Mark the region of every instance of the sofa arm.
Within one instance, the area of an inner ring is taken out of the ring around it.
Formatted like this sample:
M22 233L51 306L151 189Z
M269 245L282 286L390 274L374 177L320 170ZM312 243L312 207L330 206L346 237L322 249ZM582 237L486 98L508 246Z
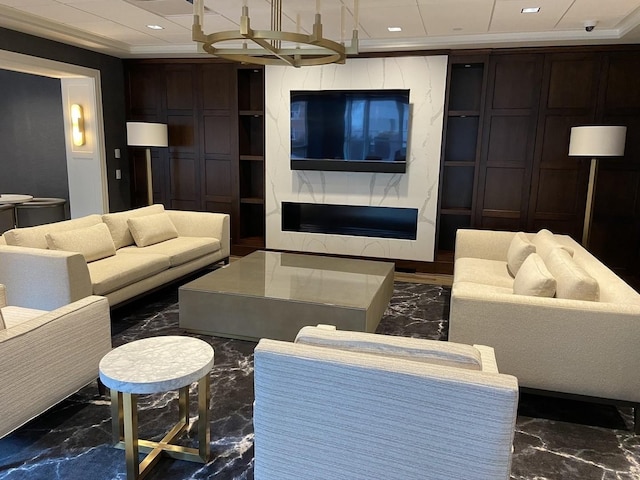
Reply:
M79 253L23 247L0 245L0 283L6 285L7 303L11 305L44 310L52 310L90 295L93 293L89 271L84 257Z
M99 361L111 348L109 305L105 297L90 296L34 318L14 327L0 331L0 404L2 411L0 418L0 438L70 395L97 377Z
M170 217L178 232L179 236L202 237L210 237L218 239L221 244L221 249L225 257L230 256L230 218L228 214L208 212L202 212L166 210Z
M423 478L427 471L430 478L508 479L518 396L517 381L514 377L420 363L401 359L286 342L262 339L255 350L255 393L254 416L255 440L255 478L261 480L304 478Z
M507 261L507 253L511 242L516 233L515 232L484 230L464 229L459 229L456 234L455 253L455 261L459 258L478 258L490 260Z

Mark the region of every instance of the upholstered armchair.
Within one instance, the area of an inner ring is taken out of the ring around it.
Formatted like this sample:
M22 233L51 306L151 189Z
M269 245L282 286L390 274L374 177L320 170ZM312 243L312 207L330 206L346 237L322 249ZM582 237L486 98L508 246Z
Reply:
M496 480L509 478L513 437L518 399L517 378L498 373L493 350L489 347L327 329L319 327L303 327L294 343L262 339L255 350L255 397L254 412L256 480L342 479L346 480L477 479Z
M7 305L6 286L0 285L0 437L4 436L54 405L98 377L98 365L100 360L111 348L111 338L109 306L105 297L91 296L51 311L46 311Z

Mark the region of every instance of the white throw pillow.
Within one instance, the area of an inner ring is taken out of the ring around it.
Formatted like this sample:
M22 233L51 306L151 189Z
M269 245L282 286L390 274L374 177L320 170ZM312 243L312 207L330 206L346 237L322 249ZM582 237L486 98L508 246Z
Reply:
M528 256L515 276L513 288L513 293L519 295L523 295L545 297L553 297L556 289L556 281L545 265L544 261L536 252Z
M542 258L546 262L548 254L555 248L561 248L567 251L571 257L575 253L571 247L565 246L558 242L553 233L546 229L542 229L533 237L532 242L536 247L536 251Z
M510 244L507 254L507 265L511 275L515 277L522 264L531 253L536 253L536 247L531 243L526 235L522 232L518 232L514 236Z
M49 250L60 250L80 253L84 256L86 261L90 262L115 255L115 246L108 228L106 224L102 223L90 227L62 232L51 232L46 234L46 239Z
M548 269L557 281L556 296L558 298L591 301L599 301L599 283L580 266L575 261L564 249L558 248L554 248L549 254L545 263Z
M161 214L148 215L139 217L129 218L127 222L130 231L137 246L142 247L148 246L178 237L178 233L176 228L167 213L159 213Z

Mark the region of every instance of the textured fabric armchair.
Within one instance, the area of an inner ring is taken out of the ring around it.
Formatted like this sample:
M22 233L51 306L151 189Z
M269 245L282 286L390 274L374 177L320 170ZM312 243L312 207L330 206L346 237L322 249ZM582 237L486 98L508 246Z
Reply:
M100 360L111 348L111 337L109 307L106 297L91 296L51 311L38 310L6 305L6 293L4 284L0 286L0 436L4 436L54 405L98 377L98 365Z
M346 480L477 479L509 479L518 394L517 378L498 372L491 347L465 345L364 333L339 331L316 327L304 327L293 343L262 339L255 350L255 399L254 412L256 480L342 479Z

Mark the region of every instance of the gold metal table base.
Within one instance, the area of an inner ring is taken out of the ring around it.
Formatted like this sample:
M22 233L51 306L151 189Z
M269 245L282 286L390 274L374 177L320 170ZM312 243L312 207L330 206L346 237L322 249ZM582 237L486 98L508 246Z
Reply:
M158 442L138 438L138 427L137 394L126 393L111 389L111 399L113 438L115 446L125 450L127 479L142 479L158 461L163 454L172 458L189 461L205 463L209 460L210 452L209 402L210 398L209 381L208 373L198 381L198 448L189 448L171 443L182 434L189 425L189 385L179 389L179 422ZM139 452L148 453L141 463L139 463Z

